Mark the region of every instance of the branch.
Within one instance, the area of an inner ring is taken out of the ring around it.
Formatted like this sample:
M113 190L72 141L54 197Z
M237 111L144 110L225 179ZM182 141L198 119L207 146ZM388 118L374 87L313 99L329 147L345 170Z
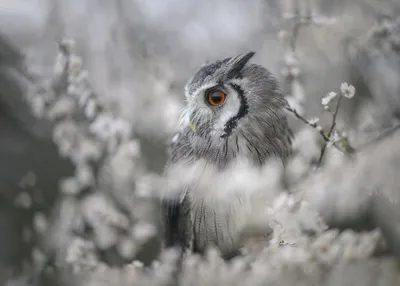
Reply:
M333 114L331 126L329 131L327 137L330 138L334 129L336 125L336 120L339 109L340 104L343 96L341 95L340 95L338 100L334 114ZM325 142L321 150L320 157L318 161L318 165L320 166L322 162L323 157L327 148L327 142Z
M330 139L325 133L323 129L319 124L313 123L306 119L302 116L294 109L293 110L290 106L286 106L285 109L289 111L291 113L295 115L295 117L302 121L306 124L312 127L317 130L325 142L327 143L331 141ZM354 150L350 145L345 147L345 150L336 143L338 142L334 142L333 145L335 148L345 154L350 154L354 153Z

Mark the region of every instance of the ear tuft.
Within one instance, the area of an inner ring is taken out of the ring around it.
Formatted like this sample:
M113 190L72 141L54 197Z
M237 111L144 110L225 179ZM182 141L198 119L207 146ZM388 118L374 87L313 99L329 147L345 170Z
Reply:
M237 74L241 73L240 72L249 60L254 56L255 52L252 52L252 51L245 54L240 54L230 59L228 63L229 69L229 70L226 77L229 79L234 78Z

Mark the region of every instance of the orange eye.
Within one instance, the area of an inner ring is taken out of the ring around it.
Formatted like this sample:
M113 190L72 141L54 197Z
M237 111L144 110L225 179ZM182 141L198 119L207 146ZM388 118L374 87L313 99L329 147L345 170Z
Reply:
M221 106L225 101L225 94L223 91L216 89L210 89L206 94L207 102L213 106Z

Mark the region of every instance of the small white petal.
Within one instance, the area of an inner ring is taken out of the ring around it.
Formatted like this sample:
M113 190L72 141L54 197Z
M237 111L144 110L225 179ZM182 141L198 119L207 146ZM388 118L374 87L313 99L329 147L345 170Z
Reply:
M350 99L351 98L354 96L355 92L355 87L353 85L349 85L349 84L345 82L341 84L340 89L342 93L343 96Z
M140 242L144 242L156 234L156 228L151 224L141 222L143 223L140 223L136 224L133 230L133 235L135 239L136 240Z
M88 99L87 103L84 110L85 116L89 119L93 119L96 114L97 106L96 102L92 99Z
M311 125L318 123L319 122L319 118L315 117L312 118L308 120L310 124L313 124Z
M338 95L334 92L330 92L322 98L321 103L323 105L328 105L331 100L337 96Z
M61 181L61 191L65 194L69 195L73 195L77 194L81 191L81 187L79 184L79 183L76 178L72 177L71 177Z

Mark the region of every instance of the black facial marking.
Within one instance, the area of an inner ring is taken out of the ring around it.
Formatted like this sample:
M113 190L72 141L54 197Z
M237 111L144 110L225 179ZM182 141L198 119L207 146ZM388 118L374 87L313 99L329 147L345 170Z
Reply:
M224 134L220 137L225 138L227 138L232 132L236 127L238 123L238 120L243 117L248 113L248 106L246 98L245 98L243 89L238 85L234 84L230 84L230 85L237 93L239 97L240 101L240 107L238 113L227 121L224 128Z

